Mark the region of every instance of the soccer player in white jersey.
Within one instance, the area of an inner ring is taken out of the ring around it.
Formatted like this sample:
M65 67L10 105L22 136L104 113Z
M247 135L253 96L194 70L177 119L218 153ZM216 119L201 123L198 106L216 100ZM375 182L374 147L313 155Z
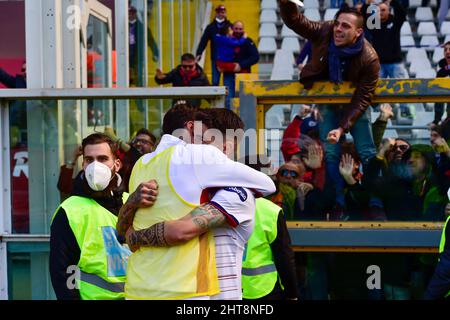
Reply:
M236 181L230 185L230 174L221 176L217 174L217 171L227 172L226 168L217 165L204 168L210 172L198 173L213 180L220 176L224 179L221 186L219 180L215 181L215 191L209 189L211 199L198 206L187 215L177 220L160 222L146 229L135 231L130 227L126 235L127 241L133 251L140 246L171 246L186 242L208 231L213 229L216 251L216 265L220 289L220 294L209 297L213 299L242 299L241 278L242 257L245 245L253 229L255 205L254 189L262 193L268 194L274 191L268 177L262 178L257 171L245 169L248 176L236 187ZM243 129L243 122L234 112L224 109L212 109L207 111L212 115L213 122L212 126L225 135L226 129ZM234 154L237 138L233 135L224 139L218 139L216 134L213 144L230 157ZM151 205L156 199L157 192L153 186L136 190L137 197L143 198L147 197L148 203L141 206ZM129 209L124 220L129 220L118 228L120 233L124 226L130 226L133 214L133 208ZM188 170L178 170L180 179L187 175ZM186 178L179 183L186 186ZM261 185L256 184L251 181L260 181ZM178 183L174 182L174 186L176 189ZM249 189L241 187L245 184ZM200 199L191 199L198 202ZM179 192L184 192L181 187Z

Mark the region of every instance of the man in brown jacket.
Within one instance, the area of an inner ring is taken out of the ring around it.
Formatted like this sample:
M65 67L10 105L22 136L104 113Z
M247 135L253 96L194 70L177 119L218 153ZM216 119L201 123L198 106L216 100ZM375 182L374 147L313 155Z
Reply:
M345 133L350 132L353 137L358 153L365 166L376 153L376 149L372 137L369 107L378 81L380 65L377 53L364 37L363 28L364 20L361 14L354 8L344 7L338 11L333 21L321 22L314 22L307 19L304 15L299 13L296 5L286 0L280 0L280 9L282 18L285 24L294 31L312 43L312 58L304 67L301 72L301 82L306 89L311 88L315 81L328 80L337 83L348 81L352 82L356 89L349 105L321 105L319 109L324 120L319 125L320 137L325 145L325 156L328 178L335 184L336 192L336 219L342 218L345 206L343 189L344 181L339 175L340 147L339 141L345 138Z

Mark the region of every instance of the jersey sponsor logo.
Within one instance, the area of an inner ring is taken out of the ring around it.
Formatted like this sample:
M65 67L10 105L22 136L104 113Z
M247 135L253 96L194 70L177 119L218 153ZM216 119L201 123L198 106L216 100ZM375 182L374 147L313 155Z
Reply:
M230 192L233 192L237 194L242 202L244 202L246 201L248 196L246 191L241 187L227 187L223 189Z

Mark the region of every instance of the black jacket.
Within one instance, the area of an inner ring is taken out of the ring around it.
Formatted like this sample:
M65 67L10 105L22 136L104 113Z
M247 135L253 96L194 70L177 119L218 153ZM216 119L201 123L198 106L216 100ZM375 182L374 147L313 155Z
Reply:
M75 289L72 290L67 287L67 281L72 274L66 272L69 266L76 266L80 260L81 251L79 247L74 234L69 224L65 210L61 207L57 212L51 224L50 251L49 261L51 281L58 300L80 300L80 295L79 290ZM99 204L117 216L120 209L123 204L122 197L123 192L121 187L113 191L113 195L106 197L99 193L94 193L89 187L83 177L83 171L75 178L72 196L80 196L94 199ZM123 243L123 239L118 240Z
M0 82L4 85L9 88L26 88L26 79L21 75L12 76L6 72L1 68L0 69Z
M284 287L284 296L287 298L299 298L299 294L297 282L297 277L295 263L295 256L291 246L291 241L284 216L281 209L277 221L277 237L270 245L274 260L275 265L281 281Z
M397 63L402 62L402 54L400 44L400 34L401 28L406 18L406 11L397 0L392 0L391 5L394 10L395 16L390 15L387 21L381 24L381 29L374 28L370 29L367 29L371 36L371 42L377 53L381 64L390 63ZM367 5L362 9L366 13Z
M251 73L251 66L255 64L259 61L259 53L255 44L251 38L247 38L243 45L235 49L235 53L236 52L234 61L238 63L243 71L240 72L246 72Z
M450 77L450 68L447 64L445 59L441 59L438 64L440 68L437 73L437 77Z
M211 60L216 62L217 56L217 48L215 42L215 35L218 34L225 35L228 31L228 29L232 27L232 23L226 19L223 23L219 23L214 19L206 28L201 38L196 52L196 56L201 55L205 49L207 45L208 41L211 41Z
M446 243L445 241L444 251L440 255L439 261L436 267L434 274L431 279L424 295L424 300L432 300L443 299L446 294L450 292L450 233L450 228L448 225L445 231Z
M176 68L165 74L167 76L163 79L158 79L155 75L155 81L159 84L167 84L171 83L174 87L191 86L209 86L210 84L208 79L202 68L197 64L196 65L197 75L193 77L186 83L184 82L181 69L181 65L177 66Z
M210 84L208 79L202 68L197 64L196 65L197 74L191 78L186 83L182 75L181 65L178 66L170 72L165 74L166 76L163 80L159 79L155 76L156 83L161 84L167 84L171 83L174 87L193 86L209 86ZM199 107L201 103L201 99L191 99L187 101L193 106Z

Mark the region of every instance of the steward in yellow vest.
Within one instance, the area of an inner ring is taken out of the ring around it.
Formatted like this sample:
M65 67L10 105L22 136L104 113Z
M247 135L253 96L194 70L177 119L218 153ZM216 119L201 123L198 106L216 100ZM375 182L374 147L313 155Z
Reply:
M424 300L433 300L446 298L447 300L450 295L450 242L446 241L450 238L450 228L448 228L448 224L450 219L450 215L446 221L442 234L439 249L440 256L439 261L436 267L434 274L431 279L424 295Z
M244 255L242 270L242 286L244 299L295 299L299 296L298 292L294 254L290 246L290 240L284 217L281 208L265 198L256 198L255 226L252 234L248 242Z
M274 203L264 198L256 198L255 224L253 232L248 241L244 254L242 268L242 286L244 299L298 299L299 295L297 281L294 252L291 247L291 241L282 209ZM251 167L259 171L264 167L270 167L269 159L263 162L264 156L260 155L255 158L247 156L244 162Z
M122 191L121 178L117 173L121 167L121 161L116 157L117 145L107 135L96 133L85 138L82 143L83 151L83 170L75 179L72 195L59 206L54 214L51 226L50 251L50 273L53 287L58 299L71 300L123 299L126 267L128 257L131 253L127 247L123 247L117 238L117 232L115 228L118 213L128 195Z

